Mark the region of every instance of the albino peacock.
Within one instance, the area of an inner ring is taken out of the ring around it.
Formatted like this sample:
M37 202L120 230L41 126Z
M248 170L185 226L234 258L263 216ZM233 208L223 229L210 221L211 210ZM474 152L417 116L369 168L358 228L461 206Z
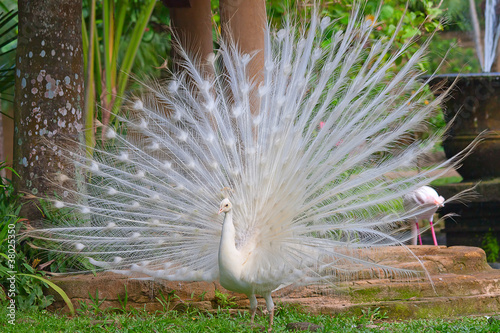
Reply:
M292 284L328 283L353 277L361 271L389 272L404 275L412 272L370 262L367 248L401 245L412 237L402 222L419 215L425 208L417 208L404 212L402 197L440 176L459 161L461 156L414 176L386 177L386 174L413 167L417 158L431 149L440 137L436 136L404 146L413 131L421 129L430 115L439 105L441 98L424 104L425 86L416 65L425 53L425 47L417 51L397 73L391 72L396 60L405 52L410 43L394 50L393 39L370 41L373 26L355 10L345 31L337 31L329 19L313 17L306 30L285 22L285 28L276 32L268 28L266 34L264 82L256 87L247 74L247 66L252 56L239 53L235 44L219 39L220 50L201 65L180 50L182 71L173 74L166 84L149 84L143 96L132 101L128 117L118 117L119 128L105 128L106 144L97 147L92 159L67 151L66 155L86 177L85 189L74 190L65 176L60 176L64 190L62 198L52 199L55 207L74 213L72 224L28 232L43 247L87 257L94 266L135 277L188 281L217 281L228 289L249 295L253 320L257 303L256 294L265 298L272 322L274 308L271 293L280 287ZM211 66L215 75L204 75L199 68ZM225 220L216 213L218 204Z

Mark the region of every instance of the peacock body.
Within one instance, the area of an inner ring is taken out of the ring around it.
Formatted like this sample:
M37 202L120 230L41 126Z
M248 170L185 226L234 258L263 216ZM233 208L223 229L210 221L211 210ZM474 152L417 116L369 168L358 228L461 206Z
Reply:
M91 263L101 268L136 277L185 281L219 281L227 289L248 294L254 315L256 293L265 296L269 310L273 309L271 292L285 284L326 283L352 277L366 269L408 273L370 261L362 249L404 244L411 236L400 222L422 213L418 208L405 213L401 198L443 174L458 161L452 160L413 176L385 177L389 174L414 166L417 158L431 149L439 137L435 136L405 146L401 144L412 132L421 128L440 102L440 98L424 104L424 83L417 65L425 53L425 47L417 51L397 73L391 72L396 60L407 48L409 43L395 50L391 39L371 41L370 35L374 27L355 10L345 31L337 31L329 20L313 17L306 30L287 22L277 33L268 27L266 34L264 80L258 86L247 74L251 55L239 53L236 45L221 39L219 51L208 59L196 62L181 50L181 70L163 84L145 84L145 95L131 101L128 116L118 116L119 127L105 129L105 143L96 147L92 159L66 150L65 155L86 178L85 189L75 190L63 176L63 196L52 200L56 208L71 211L75 218L71 225L33 230L28 235L41 240L44 247L88 257ZM216 206L226 197L219 209L226 217L218 216ZM199 69L211 66L213 73L207 74Z

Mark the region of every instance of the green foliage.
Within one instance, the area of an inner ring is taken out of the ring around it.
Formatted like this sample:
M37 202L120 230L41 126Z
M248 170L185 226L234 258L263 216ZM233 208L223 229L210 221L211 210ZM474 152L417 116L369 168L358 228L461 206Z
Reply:
M166 298L160 290L160 296L156 298L163 308L163 312L169 312L167 311L171 310L171 306L174 299L179 299L180 301L180 297L175 294L175 290L173 290L167 293L167 297Z
M250 316L247 310L233 314L226 311L220 311L216 313L203 312L194 310L184 313L173 311L159 315L152 315L142 310L131 311L127 313L108 313L98 320L93 316L80 315L70 318L62 314L36 310L20 312L15 326L0 321L0 331L7 333L28 332L32 333L55 332L170 332L184 333L199 332L238 332L247 333L260 331L256 327L249 324ZM311 315L294 306L286 305L280 305L276 308L273 332L289 332L286 328L287 324L293 322L308 322L323 326L319 332L340 332L347 333L370 332L415 332L422 333L453 332L457 333L470 332L480 333L499 332L500 328L500 320L490 320L486 317L465 317L450 320L436 319L398 321L393 318L382 320L375 319L373 323L369 323L366 319L345 314L325 315ZM268 316L258 314L255 319L257 324L267 327ZM6 318L6 308L0 307L0 316Z
M487 257L487 261L490 262L495 262L499 259L500 255L500 246L495 232L490 228L483 238L481 245L482 248L485 252Z
M127 285L124 285L125 291L124 299L122 300L120 296L121 295L118 295L118 299L121 307L119 310L123 311L121 312L125 312L127 311L128 297Z
M95 0L87 0L84 4L84 18L82 24L84 61L86 76L86 98L85 102L86 108L85 141L90 153L95 141L94 135L95 121L97 119L106 126L110 123L121 108L124 96L130 77L132 68L152 12L156 4L156 0L124 0L120 1L110 0L104 0L97 4ZM99 110L103 110L99 118L97 115Z
M457 183L461 182L464 179L460 176L450 176L452 177L447 177L439 178L431 182L431 186L435 187L436 186L441 186L446 184Z
M235 297L231 297L231 296L220 291L216 289L215 290L215 301L219 308L224 309L228 309L233 308L236 306Z
M28 309L32 307L41 308L45 308L53 302L53 296L43 296L42 287L47 287L46 283L38 279L34 279L31 275L44 276L44 272L40 272L35 268L38 264L40 260L30 260L28 254L30 250L26 243L19 242L18 235L24 220L19 217L21 206L19 202L20 196L16 194L11 182L6 179L0 178L0 252L1 256L0 275L0 283L6 295L10 285L9 277L15 276L15 282L16 290L15 297L17 309ZM0 162L0 169L10 169L13 174L17 176L16 172L12 169L6 166L4 162Z
M12 102L12 94L11 89L14 85L15 65L15 52L17 45L17 10L12 10L8 11L4 8L0 8L0 98ZM3 96L7 94L7 98ZM7 115L2 112L2 115Z
M457 47L457 38L445 39L439 35L435 35L432 40L429 46L429 53L422 65L428 73L432 73L436 71L439 73L468 73L481 72L479 61L476 56L474 48Z
M362 310L362 318L371 322L378 320L382 320L387 319L389 318L386 311L382 312L380 308L381 307L377 307L373 309L371 308L366 309L368 310Z
M64 291L45 278L46 273L36 268L40 263L40 259L36 258L32 260L34 251L29 246L26 241L19 241L20 236L19 232L24 225L25 220L19 217L21 206L19 202L20 196L16 194L11 182L6 179L0 178L0 264L0 284L2 288L0 292L4 297L0 297L4 301L13 296L10 292L11 283L10 278L15 277L15 304L17 309L22 310L26 310L32 308L43 309L50 305L53 301L53 296L45 296L43 293L43 288L51 287L62 296L73 314L74 311L70 301ZM0 169L9 169L13 175L18 176L14 170L6 166L4 162L0 162Z
M90 302L79 301L79 309L77 309L77 313L81 314L82 315L87 315L92 314L95 316L99 315L103 310L100 308L106 298L105 298L101 300L99 298L99 293L97 289L96 290L95 297L93 297L88 291Z
M443 0L442 8L446 9L444 15L446 22L443 29L450 31L471 31L472 29L469 10L469 1ZM478 3L478 0L475 1Z

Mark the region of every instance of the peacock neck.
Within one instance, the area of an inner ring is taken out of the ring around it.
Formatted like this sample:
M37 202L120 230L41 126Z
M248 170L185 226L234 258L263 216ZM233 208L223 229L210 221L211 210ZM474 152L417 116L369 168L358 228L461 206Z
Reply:
M235 228L233 222L233 218L232 210L229 210L225 215L223 223L221 235L220 252L224 250L232 252L236 250L235 241L235 234L236 236Z

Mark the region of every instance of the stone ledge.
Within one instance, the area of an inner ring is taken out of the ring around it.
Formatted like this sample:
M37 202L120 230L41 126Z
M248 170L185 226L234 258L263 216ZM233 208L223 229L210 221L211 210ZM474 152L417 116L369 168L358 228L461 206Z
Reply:
M493 269L486 263L484 251L478 248L458 246L454 247L415 246L410 247L423 263L431 277L433 284L427 279L420 277L407 282L393 279L367 279L339 283L333 288L329 285L319 285L299 287L287 287L273 294L276 304L298 304L311 313L334 313L347 312L360 315L362 309L378 307L387 312L389 316L397 318L425 318L432 315L449 316L500 312L500 270ZM52 278L52 281L65 290L75 306L79 306L79 301L90 302L89 293L94 298L98 289L100 301L104 299L101 308L121 308L120 301L128 295L127 307L144 309L151 311L164 310L164 306L156 299L163 297L170 300L168 310L174 309L181 311L189 306L208 311L217 309L215 294L216 289L233 296L238 309L249 309L249 302L246 296L227 291L217 283L197 282L154 281L133 280L123 276L107 272L95 275L77 275ZM398 248L388 248L377 251L375 261L383 263L394 263L404 257L405 250ZM64 308L64 301L50 288L47 293L54 295L56 300L52 307L54 309ZM413 267L407 263L399 261L399 267ZM263 305L263 300L259 298L259 305Z

